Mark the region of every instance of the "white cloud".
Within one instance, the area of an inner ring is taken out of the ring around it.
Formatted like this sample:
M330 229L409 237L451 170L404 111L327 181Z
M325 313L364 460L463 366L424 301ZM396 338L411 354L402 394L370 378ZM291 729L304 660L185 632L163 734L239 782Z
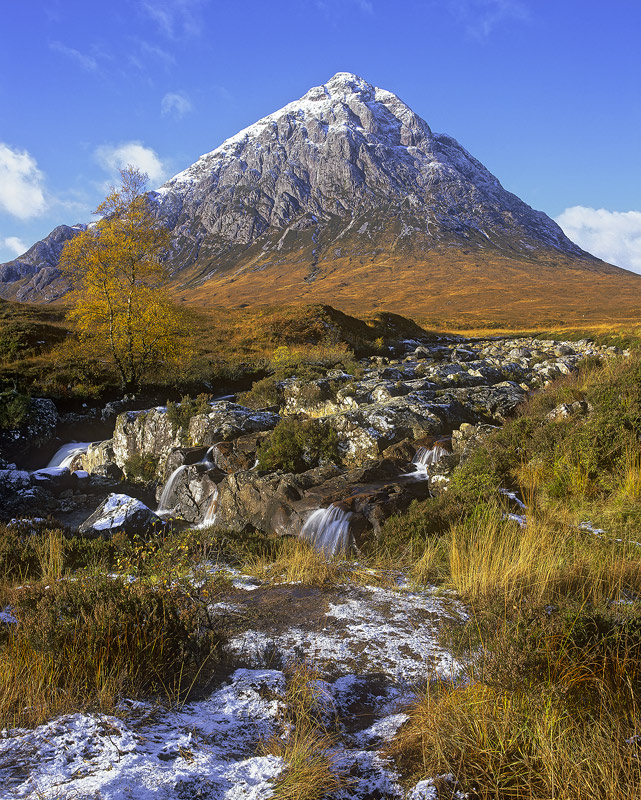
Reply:
M26 244L22 240L17 237L13 236L9 236L2 240L2 246L7 249L11 251L16 256L23 254L28 248Z
M52 41L49 45L50 49L76 61L82 68L88 71L93 71L97 70L98 66L96 59L92 56L81 52L73 48L69 47L58 41Z
M43 189L44 176L38 168L36 160L26 151L14 150L0 141L0 208L20 219L26 219L40 215L48 208Z
M176 92L170 92L165 94L161 101L161 114L164 116L172 115L178 118L182 118L186 114L192 110L192 105L189 99L183 94Z
M153 21L162 33L171 38L186 37L199 35L202 29L202 22L201 9L207 4L208 0L141 0L141 8Z
M503 22L510 19L525 21L530 18L529 8L523 0L447 0L447 5L450 11L465 24L466 31L470 36L482 40L487 39L494 29Z
M115 176L119 170L129 165L136 167L147 174L152 185L158 185L164 181L167 176L166 166L155 151L151 148L145 147L140 141L132 141L116 145L102 145L95 149L96 160L106 170Z
M564 211L555 219L567 236L585 250L610 263L641 273L641 211L618 212L579 206L574 206Z

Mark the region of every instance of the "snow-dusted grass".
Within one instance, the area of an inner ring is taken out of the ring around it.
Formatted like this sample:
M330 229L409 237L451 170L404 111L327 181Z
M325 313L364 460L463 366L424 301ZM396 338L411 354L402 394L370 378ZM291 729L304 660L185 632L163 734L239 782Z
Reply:
M404 797L395 769L379 750L407 720L404 710L414 697L415 685L423 685L439 669L449 676L458 666L436 643L441 613L460 618L460 610L448 597L436 597L433 591L414 593L400 587L393 589L343 586L333 590L325 612L306 632L302 624L293 630L287 628L288 607L282 607L283 634L276 638L264 630L250 632L231 640L223 654L228 662L245 664L206 700L174 704L173 710L164 705L125 701L115 705L116 716L91 713L65 715L31 730L6 730L0 743L0 799L41 796L45 800L68 800L89 797L107 800L191 798L201 796L223 799L320 798L329 794L341 800ZM206 597L213 622L242 610L243 600L253 602L255 591L279 592L283 587L253 580L251 593L243 592L246 582L237 577L236 603ZM284 671L264 666L271 658L285 666Z

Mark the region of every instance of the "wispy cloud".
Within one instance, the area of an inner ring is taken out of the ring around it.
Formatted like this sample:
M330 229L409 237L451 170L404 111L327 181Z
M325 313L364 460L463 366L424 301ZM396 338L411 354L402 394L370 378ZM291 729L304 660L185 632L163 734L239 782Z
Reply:
M530 20L530 10L525 0L446 0L446 6L453 15L462 22L468 35L481 40L487 39L498 25L510 20L525 21Z
M58 41L53 41L49 43L49 48L53 51L61 54L68 58L72 59L84 69L88 71L96 71L98 68L98 62L93 56L81 52Z
M370 15L374 13L374 4L368 0L346 0L346 2L342 2L341 0L315 0L315 4L317 8L327 14L334 13L338 10L344 10L346 6L356 6L359 10L365 14Z
M563 211L556 220L568 237L584 249L610 263L641 273L641 211L616 212L580 206L574 206Z
M136 167L148 175L150 182L157 186L166 179L168 171L166 165L153 149L145 146L139 141L129 141L117 145L107 144L97 147L94 154L97 161L112 177L116 178L118 170L130 165Z
M138 44L140 49L141 54L154 58L162 62L167 67L175 64L177 59L167 50L157 45L151 43L145 40L138 40Z
M186 95L178 92L170 92L165 94L161 101L161 114L164 116L172 116L179 119L192 110L192 103Z
M200 34L203 26L202 13L203 8L208 4L209 0L141 0L140 5L144 13L153 21L160 32L172 39L196 36Z
M13 149L6 144L0 142L0 208L19 219L27 219L41 215L46 211L48 206L43 189L44 177L42 173L38 168L36 160L26 151L20 151Z
M2 246L16 256L23 254L28 248L26 244L18 237L14 236L9 236L1 240Z

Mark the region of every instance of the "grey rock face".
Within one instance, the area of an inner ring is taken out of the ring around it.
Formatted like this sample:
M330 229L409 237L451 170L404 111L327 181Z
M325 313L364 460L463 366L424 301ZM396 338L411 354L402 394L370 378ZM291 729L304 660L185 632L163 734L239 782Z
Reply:
M336 374L308 382L292 378L283 384L281 413L322 418L337 434L341 464L314 469L295 476L272 473L266 475L254 469L258 449L267 443L280 417L272 412L257 411L226 401L213 402L208 413L195 415L180 427L169 418L164 407L119 415L113 440L88 451L87 459L114 459L121 465L134 453L149 454L158 460L158 497L164 510L172 512L191 522L202 522L216 505L215 524L239 530L249 526L276 533L294 533L312 511L338 502L349 507L349 513L363 515L363 530L377 530L378 522L404 498L414 496L401 475L416 469L410 464L420 446L430 448L452 434L453 456L445 452L436 464L426 465L422 492L445 490L449 473L459 459L465 459L480 440L512 414L529 390L547 383L552 372L572 369L585 356L608 356L609 350L587 343L564 343L522 338L499 340L454 340L447 344L424 343L421 360L414 359L415 345L409 358L364 360L364 376ZM361 497L358 510L350 498ZM429 378L415 377L428 371Z
M376 231L374 220L361 219L372 212L385 211L402 220L402 235L410 237L415 229L429 234L435 242L463 235L486 238L504 233L516 238L526 253L526 240L578 255L582 253L544 213L536 212L502 187L497 179L451 137L432 133L431 128L394 94L371 85L355 75L340 72L324 85L311 89L305 96L240 132L162 186L158 193L159 212L177 232L176 250L183 253L181 264L186 264L186 255L202 247L210 257L234 244L249 245L269 231L281 231L272 246L276 252L292 244L306 228L314 229L317 240L324 229L337 221L335 240L339 245L342 234L356 226L356 233L366 240Z
M60 273L57 266L64 244L86 228L85 224L80 224L75 226L59 225L44 239L37 242L22 255L12 261L0 265L0 297L7 297L15 293L16 299L23 302L49 300L58 298L68 290L69 286L59 281Z
M529 257L534 249L547 248L580 258L593 259L571 242L548 216L533 209L505 189L493 175L451 136L433 133L428 124L395 95L348 73L338 73L323 85L310 89L303 97L239 132L152 193L159 218L174 232L168 263L173 274L197 264L202 280L227 269L252 245L275 259L304 246L310 254L308 282L315 280L315 268L321 253L374 252L381 234L393 232L394 248L429 248L442 243L482 249L489 247ZM54 272L63 243L82 228L60 226L23 256L0 267L0 294L18 291L23 300L48 299L67 290Z

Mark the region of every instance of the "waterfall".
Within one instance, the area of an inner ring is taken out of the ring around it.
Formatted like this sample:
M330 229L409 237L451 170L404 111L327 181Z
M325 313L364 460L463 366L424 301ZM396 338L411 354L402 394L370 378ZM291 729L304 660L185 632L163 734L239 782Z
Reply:
M337 505L332 505L328 508L315 510L304 524L300 536L310 542L314 548L329 557L339 554L346 554L354 542L350 532L350 521L353 513L345 511Z
M170 505L170 501L178 479L182 471L186 470L188 465L181 465L174 470L171 474L163 489L159 502L156 514L166 514L173 510L173 506Z
M420 447L416 453L412 463L417 465L417 471L420 470L426 471L427 467L436 465L440 460L443 457L449 454L449 451L436 442L431 448Z
M215 490L211 497L208 507L202 522L198 527L206 528L215 524L218 508L218 503L219 491L217 486L215 486Z
M48 464L46 468L70 468L72 462L79 454L86 453L91 442L72 442L61 446L56 452Z

